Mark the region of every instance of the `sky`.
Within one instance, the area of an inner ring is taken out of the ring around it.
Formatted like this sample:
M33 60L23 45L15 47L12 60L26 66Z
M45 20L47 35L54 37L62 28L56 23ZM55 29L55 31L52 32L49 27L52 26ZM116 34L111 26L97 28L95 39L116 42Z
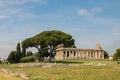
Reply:
M3 58L7 58L7 57L11 51L15 50L16 48L17 43L18 43L41 32L47 30L59 30L72 35L75 40L75 43L78 48L95 48L96 44L100 44L103 49L107 51L110 55L114 54L116 49L120 47L120 4L119 6L120 0L0 0L0 57Z

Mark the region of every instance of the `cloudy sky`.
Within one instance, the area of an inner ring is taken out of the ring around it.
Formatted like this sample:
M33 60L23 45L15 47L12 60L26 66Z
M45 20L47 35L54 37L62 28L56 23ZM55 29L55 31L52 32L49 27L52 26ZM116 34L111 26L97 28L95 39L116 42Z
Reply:
M16 48L16 44L27 38L31 37L45 30L60 30L65 32L71 34L76 41L76 46L80 48L94 48L96 44L100 44L102 48L111 54L113 54L114 53L116 49L120 47L120 4L119 6L120 0L0 0L0 57L2 58L6 58L10 52Z

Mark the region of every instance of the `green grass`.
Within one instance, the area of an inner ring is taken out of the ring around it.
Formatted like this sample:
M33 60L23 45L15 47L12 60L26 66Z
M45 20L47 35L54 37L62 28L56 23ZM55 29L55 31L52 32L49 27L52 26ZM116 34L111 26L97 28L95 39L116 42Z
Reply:
M2 67L7 66L8 69L12 71L17 72L25 73L29 74L30 78L30 80L120 80L120 64L115 63L117 62L102 60L64 60L60 61L54 61L52 62L60 63L64 63L66 64L71 63L80 64L77 66L62 66L46 67L35 67L23 68L19 68L18 65L20 64L15 64L1 65ZM108 64L105 66L90 66L82 65L85 63L92 63L96 64L101 63ZM22 64L24 64L23 62Z

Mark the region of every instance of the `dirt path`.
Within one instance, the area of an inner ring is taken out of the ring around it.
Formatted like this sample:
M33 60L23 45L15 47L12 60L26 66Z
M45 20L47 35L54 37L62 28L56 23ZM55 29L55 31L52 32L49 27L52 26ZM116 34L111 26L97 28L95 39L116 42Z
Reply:
M0 80L24 80L18 77L13 76L8 74L6 74L0 71Z

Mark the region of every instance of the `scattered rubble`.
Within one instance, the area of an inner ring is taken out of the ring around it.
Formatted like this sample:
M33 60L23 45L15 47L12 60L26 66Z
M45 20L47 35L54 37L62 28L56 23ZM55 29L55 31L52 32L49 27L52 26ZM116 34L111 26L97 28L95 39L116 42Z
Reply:
M17 67L23 68L34 67L50 67L63 66L78 66L81 64L77 64L71 63L71 64L57 63L36 63L38 64L34 63L24 63L26 64L21 64ZM17 72L15 73L6 69L7 68L1 68L0 70L6 74L9 74L15 76L20 77L26 80L29 80L29 75L24 73L19 73ZM106 64L104 63L85 63L82 65L89 66L106 66Z
M20 77L26 80L29 80L29 75L27 74L21 73L17 73L19 72L13 73L13 72L8 70L4 68L0 69L0 70L6 74L9 74L15 76Z
M32 63L28 63L19 65L20 68L24 68L33 67L50 67L63 66L78 66L80 64L76 64L72 63L70 64L58 63L54 62L56 63L38 63L36 64Z
M106 66L106 64L104 63L85 63L82 65L89 66Z

